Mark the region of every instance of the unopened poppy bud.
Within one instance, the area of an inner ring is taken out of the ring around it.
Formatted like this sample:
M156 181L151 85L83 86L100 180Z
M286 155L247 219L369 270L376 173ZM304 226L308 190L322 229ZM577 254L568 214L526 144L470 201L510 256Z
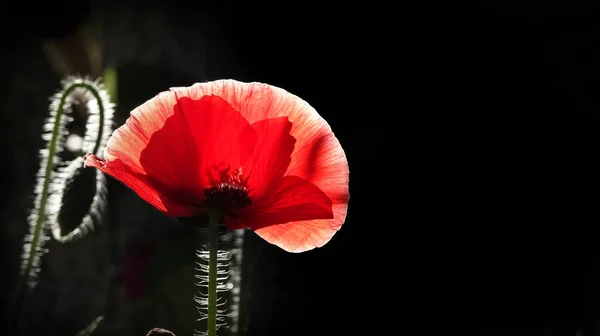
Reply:
M175 336L175 334L168 330L160 328L154 328L148 332L146 336Z

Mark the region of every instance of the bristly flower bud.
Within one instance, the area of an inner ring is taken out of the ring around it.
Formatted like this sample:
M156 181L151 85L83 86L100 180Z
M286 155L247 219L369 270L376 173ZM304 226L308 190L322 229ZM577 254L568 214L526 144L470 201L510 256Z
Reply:
M148 332L146 336L175 336L175 334L168 330L160 328L154 328Z
M45 149L40 149L40 168L37 175L37 183L34 190L35 195L34 206L28 219L30 230L24 241L23 258L21 268L23 279L31 289L36 285L36 277L40 267L40 258L46 251L44 244L48 240L47 231L51 230L55 239L62 243L84 235L93 227L94 219L98 220L105 205L106 189L104 176L100 173L96 175L95 194L90 209L76 229L64 235L57 217L61 209L65 189L76 176L79 167L83 167L82 157L69 162L61 162L60 154L65 146L65 138L68 134L67 125L72 120L71 111L74 105L85 105L87 112L86 132L83 140L82 151L101 155L112 132L112 119L114 112L114 107L107 92L99 81L92 81L86 78L70 77L63 81L63 89L51 98L49 116L43 127L44 132L41 138L47 142Z

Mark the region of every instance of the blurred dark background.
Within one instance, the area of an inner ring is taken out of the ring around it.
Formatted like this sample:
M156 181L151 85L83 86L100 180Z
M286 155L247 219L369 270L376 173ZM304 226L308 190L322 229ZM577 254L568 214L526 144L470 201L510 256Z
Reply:
M487 0L460 6L428 2L421 8L410 4L347 3L194 1L150 2L129 0L116 2L95 1L38 3L20 2L2 11L2 38L0 120L0 155L5 173L0 174L3 297L14 291L21 247L42 142L39 135L48 107L48 97L58 90L61 78L68 74L100 75L105 67L115 68L118 74L117 125L123 123L131 109L170 86L187 86L194 82L226 78L263 82L282 87L308 101L329 123L345 149L350 166L350 203L347 223L326 247L302 254L288 254L248 233L245 258L250 268L247 335L381 335L479 332L483 335L559 335L567 332L585 336L600 335L597 249L592 247L580 269L567 271L566 233L577 221L568 212L562 187L577 185L580 175L592 189L599 181L584 174L598 165L582 164L579 152L583 144L597 143L600 78L600 19L595 2L523 1L516 4ZM138 335L157 325L186 335L195 316L190 295L191 283L182 283L193 260L186 233L115 180L109 179L109 214L95 233L78 242L62 245L50 242L38 285L26 310L26 335L73 335L100 314L106 317L97 334ZM134 294L124 288L123 266L146 277ZM565 293L579 288L580 301ZM147 271L144 261L149 254L154 256Z

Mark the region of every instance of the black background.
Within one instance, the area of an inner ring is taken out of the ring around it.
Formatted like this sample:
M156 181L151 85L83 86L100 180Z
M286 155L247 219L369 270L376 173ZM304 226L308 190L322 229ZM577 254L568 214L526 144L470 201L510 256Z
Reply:
M596 143L600 68L600 19L597 5L550 1L522 1L517 4L494 1L480 1L459 7L429 3L421 8L401 4L396 7L369 2L334 4L302 2L174 2L157 5L171 21L196 22L198 31L210 31L205 63L205 78L189 77L194 81L230 78L276 84L306 99L329 122L346 151L350 167L351 198L347 223L325 249L293 257L271 247L255 271L272 275L263 289L270 299L250 305L270 311L270 318L255 312L249 335L427 334L478 332L485 335L556 335L563 332L597 335L597 265L589 262L576 271L567 271L566 231L575 224L594 224L593 220L577 220L566 204L581 193L563 192L564 186L580 186L579 177L593 191L597 180L585 174L592 165L581 163L595 152L578 153L586 145ZM90 5L53 2L53 8L20 3L3 14L3 97L18 80L17 55L43 39L64 36L91 17ZM1 181L7 200L15 190L31 188L14 177L21 172L17 163L7 162ZM24 111L17 115L0 112L3 130L33 127ZM138 83L140 100L172 83L147 81ZM2 136L3 158L19 158L8 137ZM569 302L565 293L572 288L583 289L584 302ZM6 280L13 277L14 252L8 250ZM109 12L134 1L98 5ZM593 193L576 213L592 205Z

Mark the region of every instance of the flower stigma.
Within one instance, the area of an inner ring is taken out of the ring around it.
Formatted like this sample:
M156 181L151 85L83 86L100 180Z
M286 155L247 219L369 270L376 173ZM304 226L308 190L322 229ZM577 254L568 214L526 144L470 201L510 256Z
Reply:
M227 182L220 183L213 187L204 189L205 200L204 203L206 207L214 209L225 215L235 218L238 218L236 212L237 211L251 204L251 200L249 196L247 187L240 168L232 175L227 178Z

